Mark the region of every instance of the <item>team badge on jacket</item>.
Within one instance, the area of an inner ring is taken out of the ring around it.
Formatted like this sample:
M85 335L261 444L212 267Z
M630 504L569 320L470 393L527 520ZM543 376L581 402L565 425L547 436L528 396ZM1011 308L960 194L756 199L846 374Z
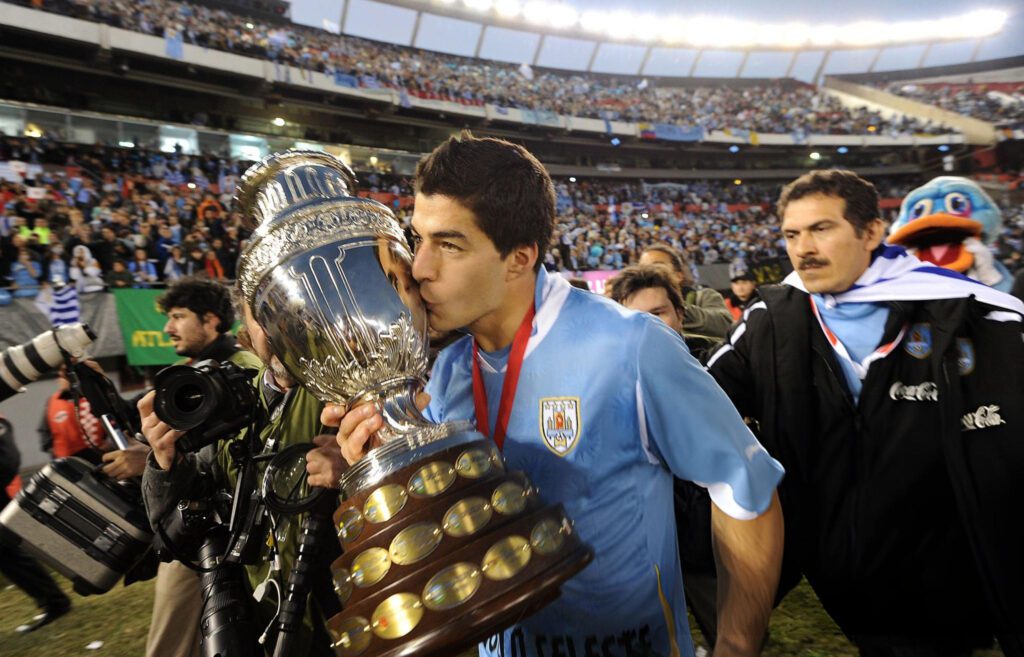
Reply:
M911 326L909 333L904 345L905 351L912 356L919 359L925 359L932 353L932 342L931 327L929 323L916 323Z
M956 342L958 351L958 366L959 374L963 376L970 374L975 369L975 355L972 341L968 338L957 338Z
M581 433L580 401L578 397L549 397L540 399L540 424L541 436L547 448L560 457L564 457L572 451L579 441Z

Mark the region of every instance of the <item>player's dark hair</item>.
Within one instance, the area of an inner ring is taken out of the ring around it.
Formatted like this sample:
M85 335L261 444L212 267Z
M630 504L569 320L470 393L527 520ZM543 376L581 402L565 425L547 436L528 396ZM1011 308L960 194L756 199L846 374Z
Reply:
M477 224L493 243L503 258L516 247L533 244L537 245L538 257L533 270L538 271L553 234L556 204L553 184L542 164L524 148L507 141L490 138L476 138L467 132L450 138L419 162L416 172L415 192L427 196L440 195L452 198L474 213Z

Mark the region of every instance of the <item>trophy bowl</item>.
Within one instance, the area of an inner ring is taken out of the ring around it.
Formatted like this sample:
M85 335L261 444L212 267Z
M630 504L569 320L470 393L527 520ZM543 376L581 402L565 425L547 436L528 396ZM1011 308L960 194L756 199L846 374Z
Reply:
M357 196L353 171L332 155L310 151L288 151L267 157L244 174L235 197L248 225L254 232L239 261L239 286L278 358L298 382L323 401L350 408L372 402L385 418L372 449L348 469L339 481L343 501L332 517L344 553L331 566L335 590L344 608L327 623L338 656L450 655L512 624L557 598L560 585L588 564L593 551L580 540L560 505L546 505L523 472L509 472L498 448L467 421L436 424L427 420L414 405L416 394L423 389L428 364L427 315L411 272L412 256L401 227L387 206Z

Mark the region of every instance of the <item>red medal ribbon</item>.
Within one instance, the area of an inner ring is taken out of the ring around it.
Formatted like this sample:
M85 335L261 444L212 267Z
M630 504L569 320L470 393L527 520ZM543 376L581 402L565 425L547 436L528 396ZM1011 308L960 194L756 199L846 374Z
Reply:
M503 449L503 445L528 341L532 331L532 324L535 313L535 303L531 305L516 333L511 348L505 376L503 381L498 413L498 418L493 439L499 449ZM474 338L472 355L473 359L472 380L477 430L487 436L490 427L488 413L487 395L483 381L480 365L478 344Z

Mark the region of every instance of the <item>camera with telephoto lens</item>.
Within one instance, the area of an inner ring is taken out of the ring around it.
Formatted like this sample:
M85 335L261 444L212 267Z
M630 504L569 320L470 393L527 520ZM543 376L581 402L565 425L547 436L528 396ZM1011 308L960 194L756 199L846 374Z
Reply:
M229 361L219 363L213 360L205 360L192 365L174 365L161 370L155 377L155 390L154 411L158 418L172 428L186 433L175 443L181 452L194 452L221 439L230 437L254 423L261 407L256 390L252 383L254 370L241 367Z

